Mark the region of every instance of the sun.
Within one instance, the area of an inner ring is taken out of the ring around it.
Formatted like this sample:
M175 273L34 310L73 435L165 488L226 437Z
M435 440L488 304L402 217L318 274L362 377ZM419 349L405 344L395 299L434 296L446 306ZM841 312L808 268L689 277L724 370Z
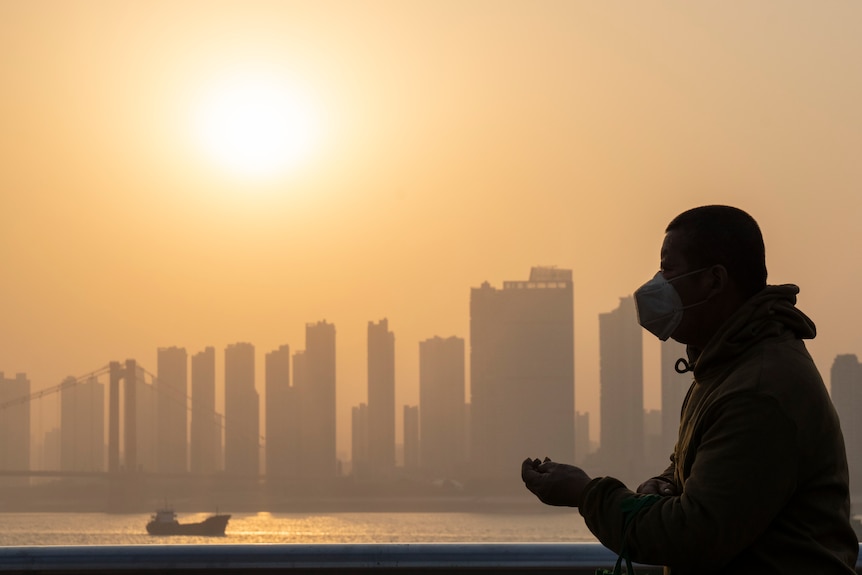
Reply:
M243 179L271 179L294 169L307 160L317 143L319 128L314 102L299 89L275 74L249 73L233 73L223 77L206 88L194 115L194 131L200 148L214 165L230 175Z

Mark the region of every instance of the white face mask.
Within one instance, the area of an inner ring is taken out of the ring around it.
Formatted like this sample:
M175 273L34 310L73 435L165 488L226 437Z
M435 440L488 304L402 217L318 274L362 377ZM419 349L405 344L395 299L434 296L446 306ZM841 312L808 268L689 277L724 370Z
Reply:
M665 279L660 271L650 280L635 291L634 295L639 324L657 337L662 341L666 341L673 333L681 322L685 310L706 302L708 298L694 304L683 306L680 296L670 282L683 277L704 271L710 268L702 268L679 275L669 280Z

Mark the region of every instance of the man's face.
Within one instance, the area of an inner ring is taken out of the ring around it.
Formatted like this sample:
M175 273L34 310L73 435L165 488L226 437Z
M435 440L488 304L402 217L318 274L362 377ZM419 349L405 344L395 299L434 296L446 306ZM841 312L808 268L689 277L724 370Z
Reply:
M674 280L674 278L694 271L699 267L689 263L683 255L686 238L683 232L677 230L666 233L661 250L661 272L666 280L671 281L672 285L679 295L684 307L703 302L710 292L709 285L709 272L705 270L701 273L696 273ZM706 343L701 336L704 332L703 315L708 312L709 302L686 309L679 325L670 336L679 343L701 346Z

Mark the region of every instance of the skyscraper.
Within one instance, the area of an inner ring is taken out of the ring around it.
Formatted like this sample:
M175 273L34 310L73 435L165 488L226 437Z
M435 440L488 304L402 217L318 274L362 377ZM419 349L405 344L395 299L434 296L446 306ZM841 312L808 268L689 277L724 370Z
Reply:
M419 410L418 406L413 406L405 405L403 409L403 432L404 436L403 445L403 464L406 469L416 469L419 465Z
M60 440L60 469L66 471L103 471L105 467L105 387L93 377L78 384L73 376L63 381L65 385L60 393L61 412L59 436Z
M368 409L366 403L360 403L358 406L354 406L351 411L351 458L352 474L355 476L363 476L367 474L368 470Z
M0 470L30 470L30 401L21 401L5 407L0 413ZM24 398L30 395L30 382L25 373L19 373L13 378L5 378L4 374L0 371L0 405L5 403ZM28 484L28 478L5 479L1 484Z
M395 463L395 368L394 335L388 328L388 319L382 319L377 323L369 322L367 333L368 390L368 461L375 472L391 470Z
M575 457L574 461L576 465L582 465L585 459L591 452L589 412L575 412Z
M463 338L453 337L445 338L435 337L419 343L419 367L420 371L419 390L420 404L419 433L420 463L424 470L435 477L448 478L463 478L463 471L466 467L465 398L465 342Z
M201 474L211 474L220 469L222 443L221 434L221 423L216 412L215 393L216 360L214 347L207 347L202 351L194 354L191 359L191 377L192 399L190 442L190 468L192 473Z
M299 428L300 406L296 387L291 385L291 358L289 345L283 345L267 354L265 359L266 399L266 473L270 478L296 475L296 466L299 456Z
M530 456L546 455L559 461L572 461L574 457L574 369L573 290L571 270L532 268L529 281L507 281L500 291L486 282L480 287L471 289L470 311L471 377L471 468L477 476L489 480L498 480L512 488L518 487L519 479L512 475L512 464Z
M638 323L633 297L623 297L615 311L599 314L600 348L600 463L602 472L619 478L625 482L635 481L643 471L644 441L643 360L642 330Z
M260 434L259 415L259 398L255 386L255 350L251 343L236 343L227 346L225 352L225 473L232 475L256 475L260 474L259 461L259 438Z
M156 432L158 457L157 470L164 473L179 473L186 472L188 468L187 458L188 434L187 428L188 358L185 348L169 347L157 349L157 378L154 383L157 400L157 419Z
M300 357L295 356L295 384L298 388L302 408L301 417L301 474L318 478L334 477L337 473L336 446L336 365L335 326L324 321L306 325L306 348Z
M850 475L850 484L852 495L857 496L862 494L862 421L859 416L862 412L862 367L855 354L843 354L836 357L832 366L830 376L831 397L838 414L844 439Z
M134 422L129 422L126 430L134 428L134 437L124 443L124 465L127 470L141 470L152 473L158 469L158 454L159 450L157 428L158 395L153 382L147 382L145 369L133 360L127 360L125 364L126 371L134 371L133 379L135 399L133 405L126 404L126 417L134 412ZM123 391L129 390L128 385Z

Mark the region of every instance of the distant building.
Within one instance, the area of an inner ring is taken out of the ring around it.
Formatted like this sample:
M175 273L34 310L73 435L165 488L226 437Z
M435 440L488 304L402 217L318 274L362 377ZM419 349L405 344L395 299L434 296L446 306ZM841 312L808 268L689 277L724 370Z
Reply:
M130 470L137 470L151 473L158 470L158 459L159 447L157 441L157 427L158 395L153 384L146 381L146 373L144 369L133 361L126 361L126 370L134 366L135 376L135 398L134 405L135 419L134 426L135 432L134 453L129 441L125 446L124 457L125 469ZM125 409L133 409L127 404Z
M678 358L687 358L686 346L671 339L667 340L661 343L661 416L662 420L660 448L663 452L663 459L650 465L660 466L662 462L669 465L669 457L672 453L678 437L681 411L683 402L693 379L692 373L679 374L675 368Z
M583 465L585 458L591 453L590 434L590 425L589 412L575 412L575 456L574 461L576 465Z
M656 475L665 470L670 462L670 452L666 452L662 445L662 416L663 414L661 410L645 410L644 413L644 472L646 476ZM649 470L653 470L650 474Z
M471 397L471 467L475 477L514 489L520 488L518 475L512 473L512 465L530 455L547 456L560 461L572 461L574 457L574 368L573 289L571 270L551 268L533 268L528 281L506 281L501 291L484 282L481 287L471 289L470 309Z
M368 423L367 436L368 460L375 473L391 471L395 464L395 348L394 335L388 328L388 319L382 319L377 323L369 322L367 331Z
M60 427L54 427L44 434L42 444L36 464L40 470L55 470L60 469L61 435Z
M403 443L404 459L404 467L407 469L417 469L419 465L419 407L405 405L403 412L403 428L404 439Z
M221 469L222 461L222 438L221 419L216 410L216 388L215 384L216 374L215 347L207 347L191 357L191 378L192 400L190 440L190 471L196 474L211 474Z
M445 339L437 337L419 342L419 361L420 431L419 435L420 463L424 470L436 477L447 478L461 478L466 467L465 432L465 342L463 338L451 337Z
M291 357L289 345L283 345L267 354L265 359L266 401L266 475L271 478L292 476L296 474L296 467L299 460L299 432L300 402L296 387L291 385Z
M158 453L157 470L162 473L185 473L188 469L188 423L187 419L188 403L188 356L185 348L170 347L157 349L157 377L154 383L157 400L157 424L155 429Z
M838 414L844 438L850 476L850 482L851 491L854 496L862 496L862 417L862 368L855 354L843 354L836 357L831 368L830 379L831 397Z
M625 482L637 481L643 470L643 460L645 447L644 438L643 362L642 328L638 324L633 297L623 297L615 311L599 314L600 368L600 442L599 458L602 473L616 477Z
M301 474L318 478L336 477L338 470L336 452L336 363L335 326L324 321L306 325L306 348L300 358L295 356L294 382L299 391L301 406L301 457L302 465Z
M255 349L251 343L234 343L225 348L225 458L224 465L225 473L229 475L258 475L260 471L259 448L260 427L259 422L259 398L255 385Z
M59 469L65 471L104 471L106 454L105 445L105 386L92 377L80 383L73 376L64 380L64 385L60 393Z
M368 407L365 403L361 403L357 406L354 406L351 411L351 463L353 476L363 476L367 474L369 462L368 443L369 416Z
M0 470L30 470L30 451L31 447L30 434L30 401L25 399L31 394L30 382L25 373L19 373L13 378L6 378L0 371L0 405L6 404L0 412ZM21 485L29 483L28 478L8 478L0 483L4 485Z

